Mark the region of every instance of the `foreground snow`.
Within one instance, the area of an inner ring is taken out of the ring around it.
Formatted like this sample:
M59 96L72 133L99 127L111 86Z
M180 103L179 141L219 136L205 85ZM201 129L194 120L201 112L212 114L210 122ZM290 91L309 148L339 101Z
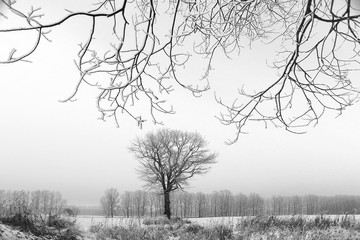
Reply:
M142 218L128 218L120 217L108 218L101 216L79 216L77 217L76 218L76 222L82 231L88 231L90 227L94 225L111 226L125 226L136 225L141 226L142 222Z

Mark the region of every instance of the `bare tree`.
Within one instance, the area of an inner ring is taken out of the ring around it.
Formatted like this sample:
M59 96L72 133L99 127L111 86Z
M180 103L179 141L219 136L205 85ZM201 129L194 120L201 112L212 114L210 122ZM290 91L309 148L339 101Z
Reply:
M6 216L7 205L7 201L6 192L5 190L0 190L0 218L1 218L5 216Z
M131 207L133 195L132 192L126 191L125 192L121 194L121 207L123 211L125 216L128 218L132 215L132 210L131 212L132 205Z
M221 201L220 197L220 193L218 191L214 191L212 194L211 203L212 209L213 207L212 213L213 211L213 216L216 217L220 216L221 213L220 208L221 206L220 201Z
M219 212L220 216L230 216L232 206L233 194L228 190L222 190L218 192L219 196Z
M171 217L170 200L170 193L178 189L182 189L193 176L206 173L215 161L216 155L207 149L207 143L201 135L197 133L192 133L166 129L162 129L154 133L149 133L143 138L137 138L131 145L130 150L138 160L140 165L137 169L141 179L145 181L147 187L161 189L164 196L164 214L169 218Z
M206 195L204 193L200 192L198 192L197 194L196 192L195 199L196 205L195 207L197 211L197 217L203 217L205 216L206 202Z
M139 217L143 217L146 213L146 208L148 204L147 197L147 192L139 190L138 190L133 193L133 202L135 214L135 216Z
M66 201L62 198L62 194L59 192L51 192L49 196L49 210L48 208L49 221L51 218L54 219L60 217L60 216L63 212L64 206L66 205Z
M263 212L264 204L264 200L259 194L255 193L251 193L248 198L250 211L252 216L257 216L262 214Z
M235 196L235 202L236 206L235 207L236 211L236 215L238 216L242 216L246 215L247 202L248 200L246 195L241 193L240 193Z
M352 85L348 72L359 69L359 30L360 10L355 0L306 0L296 1L282 0L272 1L194 0L156 1L152 0L116 1L101 0L93 7L84 6L84 11L65 11L61 17L48 22L42 17L55 14L42 12L41 8L29 6L29 3L11 0L1 0L3 10L0 14L3 27L14 19L24 19L25 25L0 28L1 33L19 32L23 34L33 33L37 36L32 47L26 50L16 46L10 47L6 56L1 56L0 63L15 63L21 61L28 61L29 56L36 50L42 40L49 40L52 29L72 19L79 18L88 19L90 27L86 40L79 45L78 58L75 63L80 75L73 92L65 101L73 100L81 85L85 84L99 88L97 106L104 119L110 116L117 118L119 113L126 113L134 119L140 127L148 117L159 124L157 113L174 113L172 106L166 104L167 96L176 85L186 89L197 95L209 89L208 78L216 52L221 51L227 55L256 40L260 39L272 42L280 39L279 58L274 60L273 66L280 76L272 81L263 89L255 89L255 93L248 93L242 88L239 92L241 101L225 102L218 96L217 101L224 106L224 111L219 117L221 123L236 126L235 142L249 121L258 121L284 127L290 131L302 132L304 127L317 123L326 110L333 110L340 113L357 99L357 91ZM186 63L190 61L192 53L202 56L207 66L201 81L195 84L187 83L178 73ZM96 37L101 34L107 36L108 42L99 43ZM148 115L136 108L137 105L149 106Z
M151 192L149 192L148 195L149 209L150 217L156 216L157 211L156 206L156 197L157 193Z
M118 210L120 201L120 195L118 191L114 188L110 188L105 191L104 195L101 199L100 201L106 216L109 217L113 218L116 211Z
M182 192L181 196L183 205L183 210L184 212L183 217L193 217L193 207L192 207L194 203L194 198L192 193L186 192Z
M159 189L156 191L150 192L149 196L150 198L149 202L150 201L152 206L152 210L154 214L154 216L162 215L162 214L164 211L163 201L163 197L161 191L161 189ZM151 216L153 216L152 214L151 212Z
M29 211L29 192L27 192L23 190L19 191L14 191L12 194L12 199L14 210L15 213L19 215L23 214L24 213L28 213Z
M6 191L0 190L0 217L10 218L16 215L22 217L28 218L31 217L33 221L38 220L45 224L50 224L54 220L60 218L66 204L66 201L62 197L61 193L53 191L41 190L30 192L24 190L18 191Z

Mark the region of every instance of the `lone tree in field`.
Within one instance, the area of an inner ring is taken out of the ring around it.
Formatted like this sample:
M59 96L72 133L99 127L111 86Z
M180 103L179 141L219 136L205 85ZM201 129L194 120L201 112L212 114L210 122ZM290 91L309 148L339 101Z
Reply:
M218 118L222 124L235 126L235 142L248 122L261 122L267 125L281 126L290 131L302 132L310 125L316 125L320 117L328 110L340 113L357 100L358 90L353 87L349 73L360 68L360 4L358 0L178 0L168 1L146 0L98 0L92 5L85 1L73 11L74 6L66 6L66 10L58 9L53 10L45 5L46 13L38 6L31 6L31 1L0 0L0 33L16 40L20 36L12 32L22 33L22 39L28 39L34 44L26 47L9 40L8 49L1 50L0 63L14 63L22 61L30 61L29 57L36 51L43 40L51 40L51 29L75 19L86 22L89 30L79 47L78 58L74 61L80 75L74 86L74 90L65 101L73 101L80 86L87 85L99 88L97 106L103 118L113 116L116 120L122 112L128 114L140 126L149 118L155 123L160 123L158 113L174 113L173 106L166 104L168 94L177 86L187 89L196 96L209 89L209 77L213 59L217 57L219 52L229 55L236 53L245 46L259 40L265 42L278 42L278 58L273 59L273 68L279 75L273 79L264 79L266 86L254 90L239 89L239 100L224 100L219 96L215 99L224 109ZM194 55L202 56L206 66L200 82L188 82L178 74ZM135 109L138 105L149 106L149 111ZM55 56L49 51L49 61Z
M105 213L106 217L110 217L113 218L116 211L119 207L120 201L120 195L118 191L114 188L110 188L105 191L104 195L101 199L100 201L103 209Z
M170 193L178 189L182 189L194 175L198 175L205 174L215 162L216 154L210 152L207 148L207 143L201 135L197 133L192 133L174 130L163 129L153 133L149 133L143 138L138 138L134 141L129 149L135 156L138 160L140 165L137 169L141 179L146 182L147 187L155 189L161 189L164 197L164 214L170 219L171 215L170 200Z

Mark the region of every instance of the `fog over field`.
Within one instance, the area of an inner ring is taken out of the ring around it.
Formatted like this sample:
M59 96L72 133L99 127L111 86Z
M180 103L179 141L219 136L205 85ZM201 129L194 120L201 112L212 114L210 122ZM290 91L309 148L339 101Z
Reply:
M215 100L214 95L230 103L237 98L239 90L243 87L251 92L262 89L279 76L279 72L269 66L276 56L281 39L265 44L265 40L252 42L251 48L245 40L239 56L235 51L226 56L220 51L215 53L209 78L210 88L199 99L174 83L174 91L166 95L167 107L173 106L176 113L167 115L156 113L156 117L165 125L154 125L150 116L141 126L126 113L118 115L118 128L113 118L106 118L105 122L98 119L101 115L96 106L96 98L99 94L98 90L85 84L81 85L74 101L61 102L73 93L80 74L73 60L77 58L80 42L86 42L92 22L84 16L79 16L56 27L47 35L51 42L43 39L34 53L26 59L32 62L20 62L0 65L0 189L32 191L42 189L61 192L69 205L93 206L100 205L100 199L106 189L113 187L122 192L144 189L144 183L137 174L138 162L128 148L137 136L144 137L146 133L166 128L199 133L209 142L208 149L217 154L217 162L207 174L194 177L185 191L207 193L227 189L235 194L240 193L249 194L255 192L267 198L278 195L286 196L312 194L330 196L339 194L360 195L360 161L359 157L360 115L360 106L356 101L340 115L336 112L326 111L316 126L308 126L305 134L295 134L270 124L254 121L248 123L237 141L230 145L224 144L228 140L236 137L236 128L232 125L228 126L221 124L217 118L224 109ZM14 45L18 50L16 54L31 48L36 35L32 32L0 33L0 48L1 60L6 59ZM90 9L92 1L58 1L48 6L44 1L33 1L34 5L45 4L42 11L55 14L45 14L41 21L50 22L67 12L63 9L77 10L81 7ZM184 81L194 82L201 78L206 70L206 64L194 54L188 65L178 71ZM98 24L100 30L93 38L107 46L106 33L110 28L102 19ZM9 19L0 16L0 27L26 24L25 20ZM355 71L348 73L355 87L359 87L360 72ZM140 111L149 114L150 109L147 104L138 104ZM0 5L0 9L5 15L10 12ZM29 9L28 3L18 3L26 5L23 9ZM159 25L167 23L159 21Z

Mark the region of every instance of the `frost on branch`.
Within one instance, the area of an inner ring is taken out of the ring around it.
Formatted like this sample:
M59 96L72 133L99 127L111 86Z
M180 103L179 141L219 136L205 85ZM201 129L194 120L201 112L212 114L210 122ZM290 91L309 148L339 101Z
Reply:
M218 117L221 123L236 126L235 142L249 121L258 121L283 127L292 132L302 132L304 127L315 124L327 109L340 112L346 107L351 105L357 97L357 92L351 84L348 73L358 69L359 47L358 29L359 12L354 1L316 0L299 1L283 0L246 0L242 1L226 0L185 0L159 1L151 0L113 1L105 0L99 1L90 8L83 11L68 11L60 18L49 23L42 18L48 14L37 7L24 8L19 2L1 0L6 11L0 13L4 21L15 17L21 19L24 25L8 28L3 23L0 33L23 32L35 32L37 36L32 48L25 51L10 48L7 56L1 56L0 63L13 63L26 60L36 50L42 39L50 40L49 35L50 30L71 19L81 17L90 22L91 26L85 39L79 46L78 56L75 63L80 75L73 92L65 101L73 100L82 84L98 88L97 106L102 115L102 119L113 116L116 120L122 112L133 118L140 127L149 117L155 123L160 123L159 113L168 114L175 113L167 96L180 87L188 90L197 96L210 88L208 78L216 53L220 51L228 55L238 52L243 45L260 39L267 42L275 41L281 38L283 44L279 50L279 59L274 59L273 66L280 76L263 89L259 89L254 93L249 93L246 88L239 90L240 100L232 103L222 101L220 95L217 100L226 110ZM184 79L179 72L187 66L194 55L202 56L207 66L201 79Z

